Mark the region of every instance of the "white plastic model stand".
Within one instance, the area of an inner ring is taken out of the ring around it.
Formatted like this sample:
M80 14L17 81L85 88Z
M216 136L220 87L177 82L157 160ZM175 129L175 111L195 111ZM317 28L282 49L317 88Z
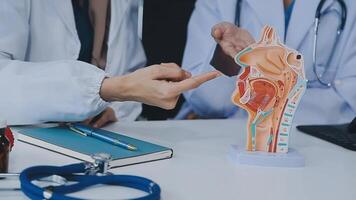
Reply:
M232 161L240 165L250 165L270 167L304 167L305 165L305 161L304 157L295 150L291 148L289 148L288 153L272 153L255 151L255 152L246 151L245 148L238 147L237 145L232 145L231 148L229 157L230 157Z

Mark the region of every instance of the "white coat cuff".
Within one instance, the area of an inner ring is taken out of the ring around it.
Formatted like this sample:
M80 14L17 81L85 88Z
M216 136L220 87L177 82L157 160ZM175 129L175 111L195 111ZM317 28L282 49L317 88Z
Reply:
M106 73L102 73L98 76L96 76L92 79L92 83L89 85L93 85L93 87L90 87L89 92L90 95L94 96L94 104L97 104L92 106L95 108L99 108L96 110L95 116L96 115L102 112L109 104L109 102L107 102L101 98L100 93L101 87L104 80L104 79L108 77L104 74Z

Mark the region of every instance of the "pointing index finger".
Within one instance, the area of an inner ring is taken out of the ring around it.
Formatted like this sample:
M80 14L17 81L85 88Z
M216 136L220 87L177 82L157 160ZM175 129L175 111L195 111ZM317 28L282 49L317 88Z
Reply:
M202 84L208 81L218 77L221 76L221 73L217 71L213 71L211 72L210 72L189 78L179 82L175 83L174 87L175 87L178 93L182 93L189 90L199 87Z

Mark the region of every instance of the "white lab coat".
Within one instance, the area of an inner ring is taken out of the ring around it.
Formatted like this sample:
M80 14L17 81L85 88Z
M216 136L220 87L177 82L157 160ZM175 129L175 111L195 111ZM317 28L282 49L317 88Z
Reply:
M145 65L145 56L141 42L137 36L138 0L120 0L111 2L111 18L108 42L107 63L105 72L92 65L77 60L81 46L76 29L71 0L1 0L0 6L0 118L7 120L9 124L26 124L39 123L47 121L79 121L99 113L109 104L100 99L99 92L101 83L106 76L113 76L125 74ZM133 120L141 113L141 104L134 102L117 102L109 105L114 108L119 121Z
M296 121L302 123L336 123L350 121L356 114L356 0L345 0L348 10L347 22L339 42L332 56L330 66L330 74L335 74L332 88L311 87L307 89L295 117ZM289 47L296 49L303 54L307 78L311 81L316 80L315 76L312 70L312 57L314 18L319 0L296 0L290 20L285 40L284 42L285 30L283 0L242 0L240 22L242 27L248 30L256 40L260 37L261 28L266 24L275 27L282 41ZM183 61L183 68L194 74L198 74L215 69L209 63L216 45L210 34L212 26L220 22L225 21L234 23L235 17L236 0L198 0L189 24L187 43ZM187 107L203 117L238 117L246 116L245 112L231 103L231 95L235 87L236 77L228 77L224 76L208 82L197 89L184 94L187 101ZM328 51L332 49L329 40L337 32L331 27L336 27L337 19L335 14L330 14L321 22L319 34L320 39L327 42L318 42L322 47L318 58L325 62ZM329 1L325 4L324 9L336 5L333 0Z

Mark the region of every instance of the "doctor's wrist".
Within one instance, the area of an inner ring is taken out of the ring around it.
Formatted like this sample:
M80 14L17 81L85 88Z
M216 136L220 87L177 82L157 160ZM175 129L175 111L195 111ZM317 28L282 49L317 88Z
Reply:
M130 91L128 84L128 81L126 81L126 76L117 76L119 77L115 77L105 78L102 83L99 93L102 99L108 102L119 101L126 101L130 100L129 90Z

